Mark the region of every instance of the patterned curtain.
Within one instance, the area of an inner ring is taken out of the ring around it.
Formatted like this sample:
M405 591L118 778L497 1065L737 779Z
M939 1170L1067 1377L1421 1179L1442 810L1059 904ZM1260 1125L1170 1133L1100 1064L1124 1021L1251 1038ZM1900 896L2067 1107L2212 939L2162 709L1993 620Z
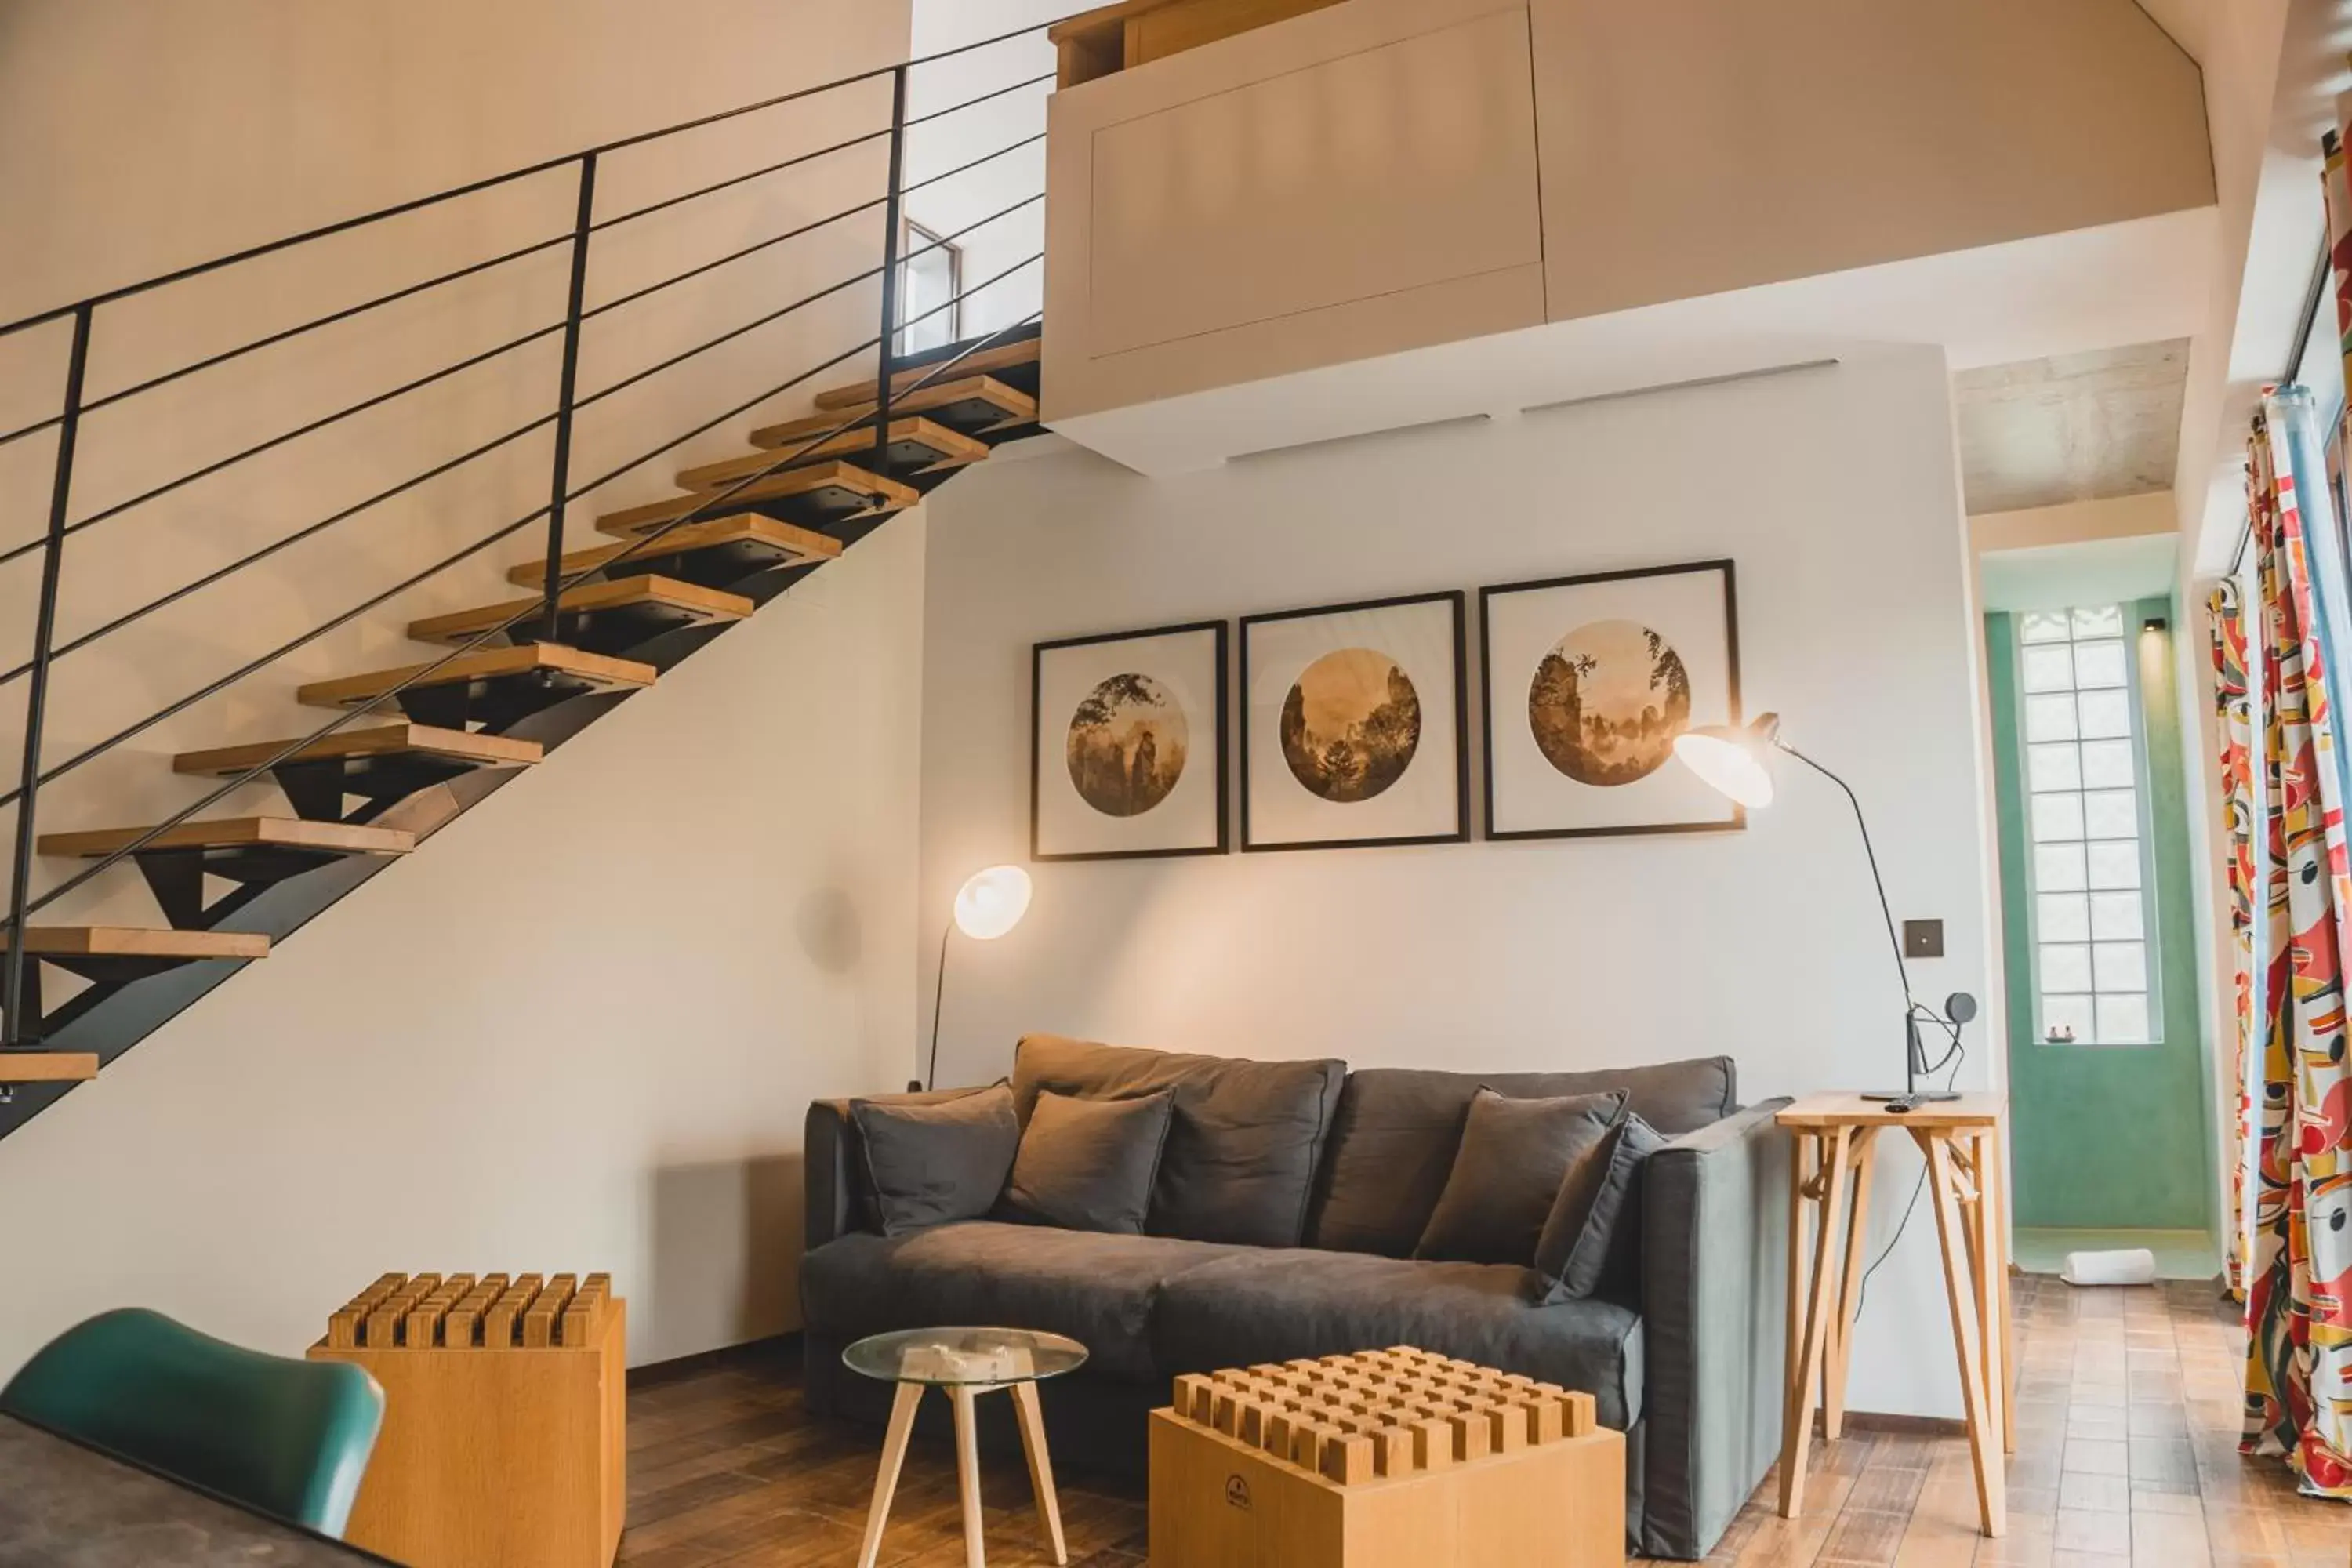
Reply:
M2234 578L2223 578L2213 589L2209 601L2210 639L2221 743L2221 772L2231 934L2235 978L2233 1060L2234 1071L2233 1145L2242 1154L2231 1169L2230 1246L2225 1261L2225 1283L2233 1299L2244 1302L2252 1246L2252 1215L2248 1206L2248 1153L2256 1144L2248 1074L2255 1049L2257 974L2253 965L2254 819L2252 765L2252 712L2248 683L2247 645L2240 585Z
M2352 1499L2352 1067L2346 1064L2343 967L2352 896L2334 712L2328 692L2336 650L2315 600L2305 505L2327 506L2309 395L2293 387L2266 398L2249 446L2249 513L2260 597L2252 653L2261 687L2262 926L2257 935L2248 910L2246 933L2263 968L2241 973L2242 1007L2259 1017L2261 1123L2252 1146L2252 1228L2243 1271L2249 1347L2244 1452L2284 1454L2306 1493ZM2232 893L2238 881L2237 824L2232 821ZM2256 878L2247 865L2247 905Z

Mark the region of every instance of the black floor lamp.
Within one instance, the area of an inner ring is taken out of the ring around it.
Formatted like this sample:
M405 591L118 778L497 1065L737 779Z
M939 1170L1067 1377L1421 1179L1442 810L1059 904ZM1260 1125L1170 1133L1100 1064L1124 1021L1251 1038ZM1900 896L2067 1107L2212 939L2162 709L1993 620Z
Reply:
M1034 886L1028 873L1019 866L1006 865L985 868L968 879L956 895L951 921L943 928L935 990L934 1013L926 1077L908 1084L909 1093L935 1088L940 1017L944 996L944 978L950 938L959 930L973 940L990 941L1003 936L1018 924L1029 908Z
M1904 955L1859 799L1843 778L1780 738L1780 716L1769 711L1745 726L1699 726L1675 738L1675 754L1705 783L1744 808L1769 806L1776 793L1771 763L1776 752L1792 756L1837 785L1850 802L1859 828L1906 1003L1906 1088L1904 1091L1864 1094L1864 1099L1887 1100L1893 1109L1907 1110L1921 1103L1958 1100L1958 1093L1920 1088L1922 1079L1948 1063L1959 1049L1959 1027L1975 1016L1976 1000L1967 993L1953 993L1941 1015L1917 1002L1910 991ZM1945 1031L1952 1045L1942 1059L1930 1065L1919 1034L1922 1019Z

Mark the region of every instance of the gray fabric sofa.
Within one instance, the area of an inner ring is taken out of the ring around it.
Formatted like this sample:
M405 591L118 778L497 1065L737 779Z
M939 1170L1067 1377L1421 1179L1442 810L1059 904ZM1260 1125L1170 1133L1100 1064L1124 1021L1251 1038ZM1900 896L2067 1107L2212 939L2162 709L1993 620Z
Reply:
M1519 1075L1346 1068L1338 1061L1275 1063L1158 1053L1032 1036L1018 1049L1013 1088L1024 1126L1040 1089L1114 1100L1173 1087L1176 1109L1147 1228L1194 1234L1099 1235L981 1219L886 1237L875 1224L850 1100L815 1102L807 1119L807 1248L801 1268L808 1401L816 1411L879 1424L892 1392L844 1369L840 1352L856 1338L887 1330L953 1324L1007 1325L1065 1332L1090 1348L1088 1366L1042 1388L1057 1460L1140 1475L1145 1463L1148 1411L1166 1403L1174 1374L1407 1343L1593 1393L1603 1422L1628 1434L1628 1546L1644 1554L1696 1560L1711 1549L1777 1454L1782 1403L1787 1141L1771 1123L1776 1103L1740 1110L1732 1059L1717 1058L1615 1070ZM1412 1260L1409 1255L1442 1191L1473 1096L1482 1085L1507 1097L1538 1098L1624 1089L1630 1107L1673 1141L1643 1167L1638 1300L1581 1299L1538 1306L1524 1268ZM1009 1419L982 1441L1010 1444ZM945 1402L931 1402L928 1420L944 1422Z

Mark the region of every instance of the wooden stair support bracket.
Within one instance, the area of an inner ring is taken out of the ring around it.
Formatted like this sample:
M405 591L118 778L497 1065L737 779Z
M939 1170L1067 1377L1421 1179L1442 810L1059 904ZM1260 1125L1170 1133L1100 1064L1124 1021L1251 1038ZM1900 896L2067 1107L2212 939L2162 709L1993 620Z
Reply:
M559 613L586 614L647 607L674 614L685 624L733 621L750 616L757 606L741 596L657 575L649 574L610 581L580 583L559 595ZM543 600L536 595L410 622L406 634L413 640L435 643L459 642L526 614ZM513 623L518 628L530 624L528 618Z
M1038 409L1034 396L987 374L972 374L927 384L893 399L893 414L925 415L931 420L969 435L997 427L1034 422ZM845 416L867 421L877 412L867 384L865 399L853 398L804 418L754 429L749 438L757 447L788 447L835 427Z
M476 650L446 659L306 684L297 689L297 699L307 705L328 707L375 707L392 700L421 720L465 723L478 721L493 730L568 698L594 692L639 689L655 684L656 670L650 665L543 642ZM386 695L419 675L425 677L393 700Z
M99 986L121 986L193 963L214 961L245 962L268 956L270 939L257 933L166 928L105 926L31 927L25 931L24 952ZM38 1020L45 1016L39 963L26 963L23 973L23 1000L27 1016ZM0 955L7 952L11 939L0 935Z
M951 374L961 379L1037 365L1040 360L1042 336L1034 336L978 350L956 361ZM817 410L839 411L877 403L877 379L870 378L861 382L843 384L818 393L812 401ZM894 411L901 406L901 395L919 397L929 388L946 384L945 379L926 380L939 371L937 365L915 365L893 373L891 383Z
M499 769L534 765L543 758L543 748L536 742L402 721L388 724L355 725L288 751L291 742L270 742L183 752L173 759L175 773L228 778L269 763L272 777L298 814L308 819L335 822L345 818L347 797L357 796L364 802L362 817L386 809L416 792L483 769Z
M844 549L841 542L824 533L746 511L684 526L633 554L631 544L620 543L567 553L559 567L567 575L601 571L615 565L634 570L647 563L664 563L673 571L684 569L677 563L711 552L761 557L767 565L746 565L745 572L791 565L814 564L837 558ZM507 573L509 580L526 586L543 577L543 561L519 563Z
M805 467L786 468L726 494L724 505L747 508L796 502L817 519L831 521L910 507L918 503L921 494L913 488L836 458ZM600 516L595 522L598 532L630 539L714 504L714 495L692 493Z
M698 491L719 490L739 480L759 475L779 463L789 462L793 466L775 469L778 474L792 473L797 467L844 458L869 458L876 446L871 423L852 426L785 459L772 448L681 470L674 478L681 489ZM918 416L892 418L886 445L895 468L944 468L984 460L991 448L983 442ZM840 419L827 419L798 440L775 445L797 447L841 423Z

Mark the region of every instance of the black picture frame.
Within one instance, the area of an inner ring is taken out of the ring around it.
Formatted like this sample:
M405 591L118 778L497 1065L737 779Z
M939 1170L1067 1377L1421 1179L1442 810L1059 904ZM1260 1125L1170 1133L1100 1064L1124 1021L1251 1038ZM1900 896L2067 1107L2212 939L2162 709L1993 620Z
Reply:
M1470 801L1466 651L1466 592L1457 589L1318 605L1243 616L1239 621L1239 686L1243 703L1239 739L1241 852L1247 853L1403 847L1471 842L1473 837ZM1452 611L1452 678L1454 719L1454 769L1457 821L1453 831L1435 834L1258 843L1252 840L1249 800L1251 770L1250 640L1253 628L1263 625L1352 613L1391 609L1433 603L1450 604Z
M1055 639L1032 645L1030 779L1031 790L1030 860L1042 863L1149 859L1226 854L1231 852L1231 788L1228 747L1230 729L1229 622L1220 619ZM1213 754L1215 834L1213 844L1143 849L1045 852L1042 845L1042 706L1045 665L1048 656L1057 651L1150 638L1206 633L1212 637L1214 693Z
M1743 722L1735 562L1727 557L1661 565L1516 582L1482 587L1478 591L1481 642L1480 721L1482 746L1482 822L1484 837L1494 842L1738 832L1747 829L1747 809L1733 802L1728 819L1721 822L1663 823L1585 827L1497 829L1495 824L1496 775L1494 697L1496 668L1492 641L1492 601L1501 595L1705 572L1720 573L1722 579L1729 723Z

